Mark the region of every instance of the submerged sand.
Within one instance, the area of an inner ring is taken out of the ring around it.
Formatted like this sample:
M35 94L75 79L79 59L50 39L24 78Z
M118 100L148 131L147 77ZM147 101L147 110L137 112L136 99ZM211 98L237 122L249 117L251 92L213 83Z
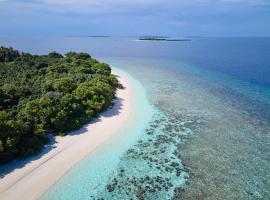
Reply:
M132 103L132 86L129 80L124 76L122 72L113 70L113 73L117 75L119 80L125 88L117 91L117 98L113 107L105 112L97 119L93 122L85 126L79 130L75 131L64 137L54 137L55 141L53 147L49 145L40 155L36 156L23 164L22 161L16 161L0 168L1 175L0 184L0 200L10 200L21 199L25 200L38 198L60 179L63 175L88 154L93 152L112 137L118 133L132 117L133 110Z

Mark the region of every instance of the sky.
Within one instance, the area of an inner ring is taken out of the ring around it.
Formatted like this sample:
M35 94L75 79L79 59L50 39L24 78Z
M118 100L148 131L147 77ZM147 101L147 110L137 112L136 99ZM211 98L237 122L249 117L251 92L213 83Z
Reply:
M121 36L159 35L166 36L266 36L270 36L270 0L0 0L0 36L81 36L98 35Z

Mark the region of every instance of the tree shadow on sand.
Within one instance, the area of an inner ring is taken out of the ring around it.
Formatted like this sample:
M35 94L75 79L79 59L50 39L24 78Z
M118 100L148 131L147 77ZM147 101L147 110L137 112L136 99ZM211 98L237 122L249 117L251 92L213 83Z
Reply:
M44 156L53 149L54 149L57 142L55 136L51 134L48 135L50 142L47 146L46 144L45 147L39 154L25 158L21 159L17 159L9 163L2 165L0 165L0 180L6 176L8 174L17 169L23 168L26 165L30 163L43 157ZM123 105L123 99L117 97L114 101L114 105L110 108L102 113L96 118L92 120L92 121L86 124L81 128L77 130L71 132L66 135L70 136L74 136L78 135L83 134L88 131L88 126L92 124L96 123L100 121L100 117L105 117L107 118L119 115L121 112ZM41 163L28 173L30 173L52 158L62 151L60 151L51 157L50 157L43 162ZM26 176L27 174L23 175Z

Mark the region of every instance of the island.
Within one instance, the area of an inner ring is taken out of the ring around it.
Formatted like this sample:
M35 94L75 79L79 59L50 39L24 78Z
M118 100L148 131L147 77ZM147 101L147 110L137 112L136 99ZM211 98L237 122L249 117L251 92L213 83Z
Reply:
M64 56L56 52L51 52L46 55L33 55L28 53L20 52L11 48L0 47L0 74L1 78L0 87L0 164L8 162L16 158L20 158L36 154L42 150L44 146L49 142L48 133L64 136L70 131L80 128L83 124L87 123L97 116L102 112L112 106L116 91L120 85L115 75L111 75L111 69L108 64L101 63L86 53L67 52Z
M145 41L191 41L191 39L187 38L173 38L158 36L142 36L138 38L140 39L138 40Z
M106 148L106 143L121 137L120 131L128 127L129 123L136 120L134 101L137 95L136 82L131 76L124 71L117 68L111 68L107 64L99 62L86 53L69 52L64 55L54 52L44 55L34 55L7 48L1 47L0 60L1 89L0 96L1 113L0 118L0 137L1 141L0 150L1 157L0 172L0 200L27 199L38 199L63 176L78 163L90 154L95 154L98 149Z

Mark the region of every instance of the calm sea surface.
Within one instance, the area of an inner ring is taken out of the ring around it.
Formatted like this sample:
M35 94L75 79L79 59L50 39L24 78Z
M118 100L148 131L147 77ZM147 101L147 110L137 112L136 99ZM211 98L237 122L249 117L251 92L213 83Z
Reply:
M139 120L130 126L130 130L122 130L133 134L132 141L127 137L115 145L108 146L94 156L90 156L77 165L41 198L44 199L176 199L270 199L270 38L192 38L192 42L161 42L139 41L133 38L19 38L1 37L0 45L9 46L32 53L41 54L54 50L64 53L68 51L85 51L97 58L127 72L140 83L135 82L138 116ZM115 150L116 146L121 150Z

